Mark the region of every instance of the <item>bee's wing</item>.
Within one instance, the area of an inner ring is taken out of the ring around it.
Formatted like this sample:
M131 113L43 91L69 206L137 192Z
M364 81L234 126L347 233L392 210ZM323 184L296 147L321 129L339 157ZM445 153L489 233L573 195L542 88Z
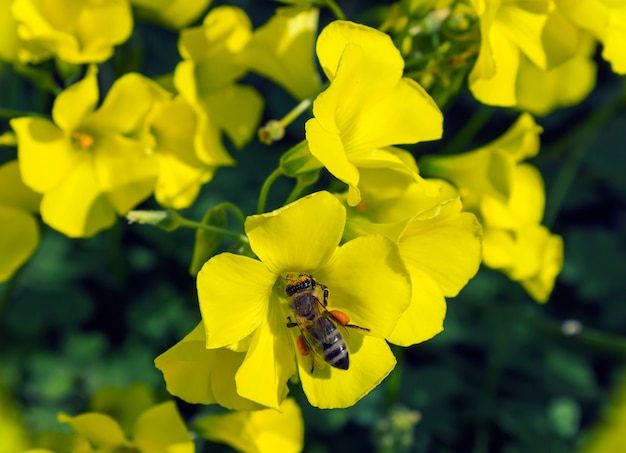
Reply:
M315 368L324 368L325 362L322 344L311 332L310 330L305 327L301 327L300 329L302 340L309 353L312 363L311 372Z

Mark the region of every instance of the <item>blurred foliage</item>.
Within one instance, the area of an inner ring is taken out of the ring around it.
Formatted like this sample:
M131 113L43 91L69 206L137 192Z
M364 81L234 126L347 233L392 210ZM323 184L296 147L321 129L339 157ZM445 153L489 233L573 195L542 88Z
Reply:
M537 119L544 128L541 154L532 160L546 180L547 219L553 231L565 238L565 264L549 303L540 307L503 275L483 268L458 297L449 302L444 332L422 345L393 351L401 362L388 379L352 408L328 411L311 408L298 385L291 389L301 406L305 422L305 449L306 453L416 451L526 452L531 451L569 452L575 450L599 418L626 361L626 177L626 113L624 81L610 72L608 65L598 57L599 79L593 94L580 105ZM57 412L76 413L87 410L90 396L107 386L125 388L141 381L165 397L164 383L152 360L188 333L199 320L194 277L189 274L194 238L193 230L167 232L119 220L115 227L89 239L72 240L48 228L43 231L41 245L30 261L9 281L0 285L0 383L20 411L29 433L60 429ZM301 134L303 118L289 126L285 140L271 148L256 143L233 153L239 166L220 170L192 208L182 212L187 218L202 219L210 208L224 201L238 205L246 215L254 212L259 188L282 154ZM108 86L118 75L135 70L152 77L170 72L179 60L174 32L138 21L132 36L100 70ZM517 116L513 112L479 105L465 90L445 110L444 150L471 149L497 137ZM11 66L0 63L3 108L31 111L49 110L52 95L34 95L36 89ZM271 102L267 107L264 120L281 116L292 107L292 101L282 89L256 76L247 76ZM270 2L239 1L256 25L265 22L276 6ZM221 411L178 402L184 418ZM341 5L348 16L366 9L356 1ZM14 148L0 148L0 163L16 158ZM420 151L438 149L441 143L420 144ZM202 451L232 451L213 443ZM330 12L323 11L322 23L330 21ZM0 123L0 134L9 129L5 120ZM227 250L231 245L225 239L218 250ZM269 196L268 209L279 204ZM140 208L156 208L153 200ZM2 396L2 412L9 409ZM40 74L50 73L44 64ZM281 192L280 180L273 191Z

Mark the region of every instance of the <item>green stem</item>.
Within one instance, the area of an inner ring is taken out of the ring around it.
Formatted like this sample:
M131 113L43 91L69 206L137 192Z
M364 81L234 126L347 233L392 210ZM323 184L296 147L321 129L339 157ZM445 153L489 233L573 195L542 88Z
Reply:
M304 182L300 179L297 179L296 185L293 189L285 202L285 205L290 203L298 199L304 190L310 185L308 182Z
M237 233L218 227L201 223L180 217L179 220L179 226L188 228L197 229L201 229L212 232L216 233L236 239L240 243L248 243L248 238L243 234Z
M338 5L334 0L325 0L325 4L333 13L336 17L337 19L342 20L346 20L346 16Z
M228 202L224 202L219 205L224 207L224 209L228 210L234 214L237 218L239 222L242 226L242 230L245 222L245 217L241 210L235 205L232 203Z
M604 123L613 115L614 111L622 101L618 96L603 108L590 115L583 125L575 133L568 136L569 140L559 143L556 148L563 146L565 150L570 146L574 147L571 152L564 161L560 168L549 194L546 198L550 201L546 208L544 219L544 223L548 228L552 227L555 221L569 191L579 171L587 152L596 138L600 133L602 129L601 125Z
M281 126L286 127L305 111L309 108L312 103L311 99L308 98L303 100L297 105L280 120Z
M263 185L260 191L257 207L257 214L262 214L265 210L265 206L267 201L267 197L272 184L283 174L282 168L277 168L268 176Z

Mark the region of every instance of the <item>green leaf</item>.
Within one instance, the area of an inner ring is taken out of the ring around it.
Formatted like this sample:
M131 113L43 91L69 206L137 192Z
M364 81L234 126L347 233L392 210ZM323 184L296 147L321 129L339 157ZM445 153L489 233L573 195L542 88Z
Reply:
M196 276L198 272L206 261L213 255L221 240L223 235L218 233L201 229L197 229L194 249L189 271L192 276ZM221 228L225 227L226 223L226 215L223 205L219 205L206 212L201 224L209 225Z

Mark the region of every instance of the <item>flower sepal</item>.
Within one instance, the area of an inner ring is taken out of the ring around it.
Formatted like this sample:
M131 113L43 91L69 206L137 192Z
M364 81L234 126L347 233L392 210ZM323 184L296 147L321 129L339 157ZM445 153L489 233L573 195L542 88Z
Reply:
M280 168L285 175L291 177L297 177L301 175L323 167L322 163L315 157L311 153L309 149L308 142L304 140L291 148L280 157Z

